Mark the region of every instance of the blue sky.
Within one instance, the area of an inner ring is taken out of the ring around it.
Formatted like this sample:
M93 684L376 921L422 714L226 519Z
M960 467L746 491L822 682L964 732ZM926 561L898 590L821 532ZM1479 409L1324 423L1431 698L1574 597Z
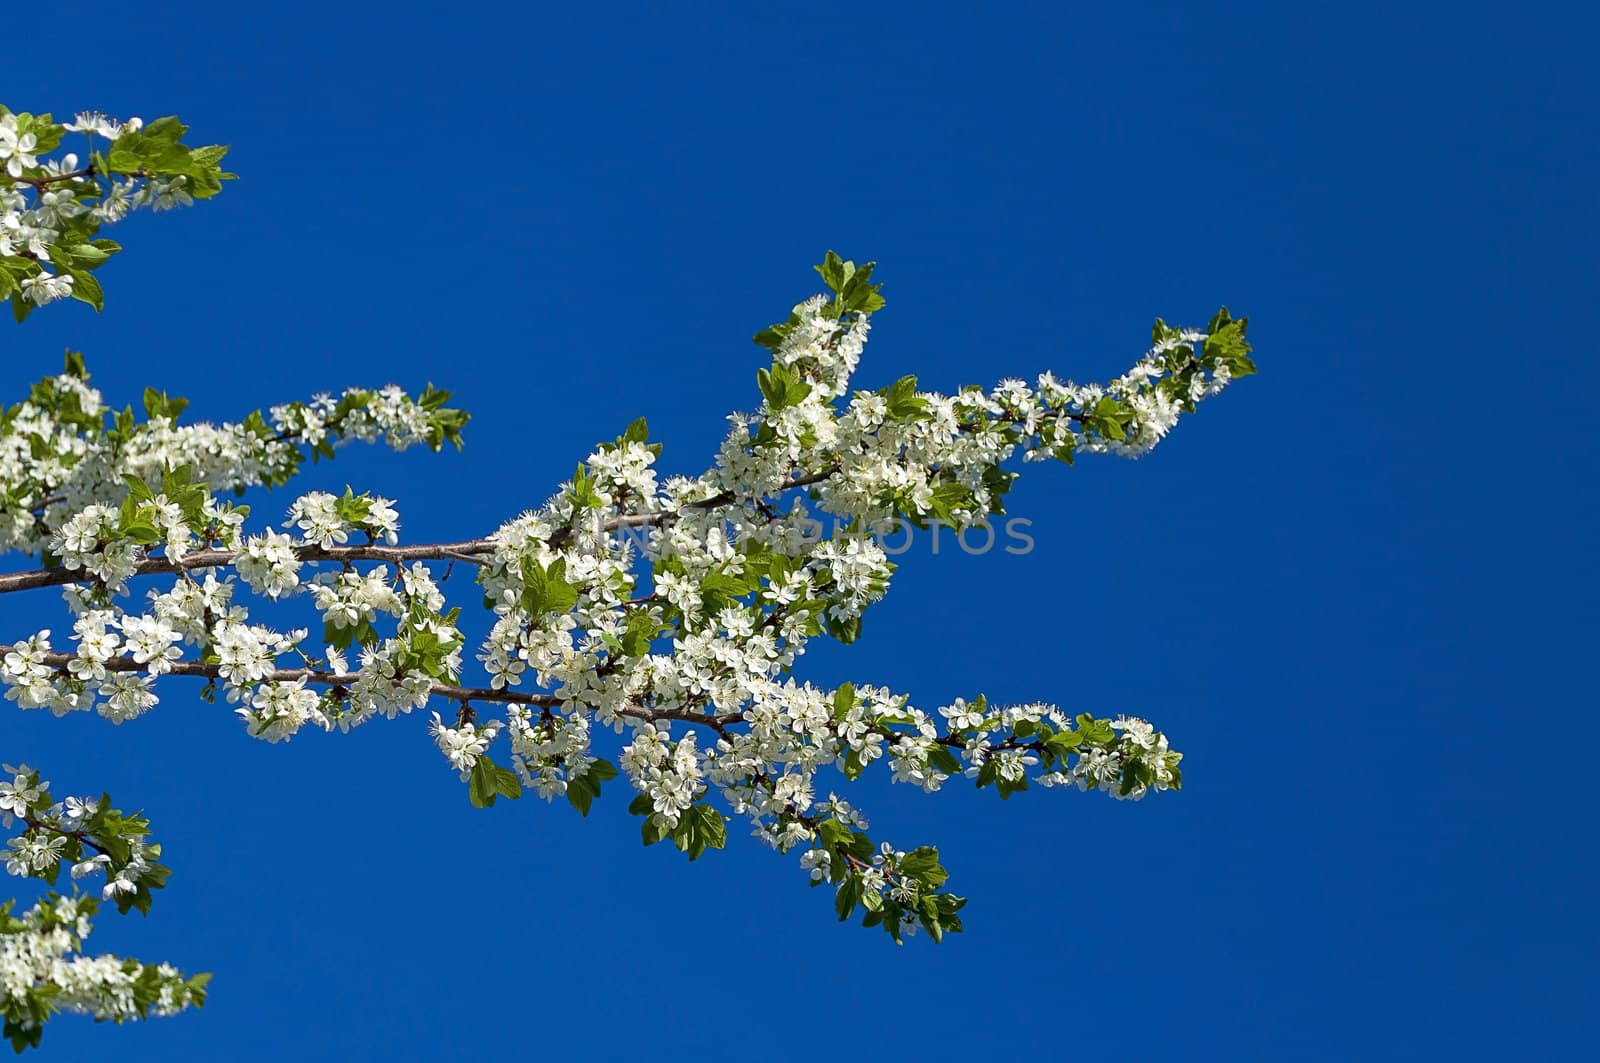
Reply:
M1592 301L1596 220L1592 11L1563 6L1337 4L1000 6L979 14L932 4L755 15L755 5L431 10L280 4L269 10L145 11L113 32L61 24L8 57L4 102L15 109L183 115L198 142L231 141L240 181L194 212L125 223L101 317L78 305L39 314L4 340L3 402L79 348L115 404L153 383L219 419L328 387L433 380L474 413L464 454L345 453L302 483L390 493L416 542L479 533L545 495L593 445L645 414L673 472L705 468L730 410L753 407L761 353L747 338L812 291L822 250L878 261L887 299L858 381L876 387L910 371L941 390L1049 369L1084 380L1117 374L1142 350L1153 316L1201 325L1220 302L1249 317L1262 371L1207 406L1146 460L1027 468L1009 508L1034 523L1031 555L912 552L854 647L821 646L803 661L808 679L884 682L931 708L961 694L1148 715L1185 750L1185 790L1130 806L1074 793L913 792L865 781L857 787L882 837L941 845L969 930L938 947L841 926L792 863L741 837L696 864L640 842L622 801L602 798L589 817L531 800L474 811L415 717L269 748L176 684L159 710L132 724L0 713L0 753L41 766L61 791L107 789L154 820L176 873L148 919L104 917L92 943L217 974L206 1011L130 1029L55 1022L41 1058L306 1060L804 1057L832 1048L928 1060L1088 1054L1156 1058L1581 1058L1596 1036L1593 809L1594 476ZM50 598L0 601L0 622L14 637L59 619Z

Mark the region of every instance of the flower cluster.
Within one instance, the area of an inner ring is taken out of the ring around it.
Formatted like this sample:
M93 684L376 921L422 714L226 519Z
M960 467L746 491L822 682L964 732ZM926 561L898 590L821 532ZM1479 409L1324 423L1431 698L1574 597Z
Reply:
M35 769L7 764L0 767L0 826L18 831L5 845L5 868L8 874L56 884L64 868L75 885L72 897L53 893L19 918L9 915L14 902L0 903L0 1017L4 1017L4 1032L17 1050L38 1045L43 1024L54 1009L76 1012L115 1022L173 1013L204 1002L208 974L186 979L174 967L106 956L81 956L82 943L100 900L77 892L79 880L103 880L98 895L123 910L149 911L153 890L162 888L170 870L158 862L162 846L149 840L149 823L144 817L114 808L109 797L71 796L56 800Z
M712 467L697 476L665 475L643 419L594 450L548 500L478 539L406 545L393 501L353 490L301 494L273 527L225 496L288 483L307 457L332 458L340 441L458 447L467 417L431 386L415 398L396 386L319 395L222 424L183 422L187 401L147 388L141 417L108 407L78 355L0 414L0 550L37 556L40 568L0 575L0 593L59 587L71 621L0 646L0 688L20 709L97 713L119 724L151 711L172 677L201 678L207 702L221 694L250 737L282 743L307 729L337 732L439 703L428 730L475 807L533 791L586 813L606 783L625 777L646 845L669 839L691 859L724 845L734 816L774 850L795 853L810 884L833 888L836 913L891 935L960 931L963 899L948 892L937 849L875 842L864 814L828 788L879 765L891 780L931 793L960 781L1009 797L1032 786L1102 791L1123 800L1181 787L1180 754L1144 719L1068 712L1050 704L992 706L981 696L924 712L907 695L869 684L821 688L794 674L812 638L853 642L897 570L880 540L903 524L972 528L1003 512L1015 461L1144 455L1202 401L1254 370L1243 322L1221 310L1203 330L1155 325L1150 348L1117 380L1082 385L1050 375L932 394L908 376L876 390L853 385L881 298L872 270L829 253L817 269L827 288L754 338L772 357L757 374L760 405L733 415ZM145 912L168 874L144 817L122 813L106 795L57 798L26 764L0 775L7 872L54 885L62 872L99 887L96 897L50 895L19 918L0 906L0 1016L15 1047L35 1045L52 1008L122 1021L204 1002L205 976L80 951L99 900ZM99 231L137 209L168 210L221 192L225 146L190 147L176 118L118 120L90 111L67 123L0 107L0 292L21 322L37 307L71 298L102 308L98 268L122 249ZM473 573L489 630L475 648L445 583L459 564ZM265 601L308 614L304 628L262 622L251 613ZM83 135L82 155L61 150L67 134ZM470 653L487 685L462 678Z
M660 448L641 419L595 450L547 501L477 540L402 546L394 503L362 492L309 492L292 501L279 527L251 528L248 510L217 499L218 489L282 482L295 472L302 448L331 456L333 438L457 444L465 418L432 389L415 402L392 388L274 408L237 426L178 425L183 400L147 395L147 421L108 421L79 361L41 384L0 431L0 470L8 471L3 545L48 551L56 567L0 578L0 590L61 585L73 617L70 647L53 645L48 630L1 649L0 682L18 706L130 719L155 705L162 675L198 676L226 697L251 737L284 742L307 727L340 731L444 701L453 712L432 711L429 733L476 806L533 791L587 811L606 783L625 777L647 844L669 839L692 858L724 845L732 817L777 851L797 851L809 881L834 887L837 913L890 933L959 931L961 899L943 890L947 875L931 847L902 850L869 837L866 818L828 788L880 764L891 780L932 793L959 781L1010 796L1031 787L1092 789L1126 800L1181 786L1180 755L1149 722L1129 716L1102 718L1045 704L993 706L980 696L925 712L903 694L868 684L822 689L793 674L812 638L853 642L897 569L878 539L900 522L971 526L1003 512L1014 459L1075 461L1080 454L1143 455L1182 415L1252 369L1244 323L1221 311L1204 331L1156 327L1151 347L1124 376L1101 386L1042 377L944 395L921 390L910 376L873 391L852 387L880 298L870 270L830 255L819 269L829 289L756 338L773 356L758 376L760 406L734 415L713 466L694 478L659 473ZM443 581L458 565L473 572L489 630L474 652ZM252 598L305 603L321 622L286 631L251 619ZM61 833L31 836L12 858L23 869L50 862ZM138 576L166 580L139 601L131 587ZM481 667L481 686L462 679L469 652ZM612 732L617 764L598 746Z
M16 1050L39 1046L44 1023L55 1010L88 1015L99 1021L123 1022L155 1016L169 1016L205 1002L209 974L187 977L169 964L147 964L111 955L89 956L82 953L84 939L90 934L97 903L92 897L51 894L17 917L11 914L13 902L0 903L0 1015L4 1020L4 1033Z
M190 148L181 141L188 128L170 116L145 124L141 118L119 121L95 112L81 112L70 123L56 124L48 114L13 113L0 105L0 298L10 297L15 318L22 321L33 308L71 297L101 309L103 293L94 271L122 248L115 242L97 237L101 226L121 221L130 210L164 211L216 195L230 175L220 169L226 146ZM69 132L85 135L85 157L71 151L49 159Z
M132 907L148 912L152 890L163 887L169 869L157 862L162 846L146 841L150 825L142 816L126 814L110 805L109 798L68 797L56 802L36 770L24 766L0 765L0 826L21 826L21 833L7 841L6 870L11 875L37 878L54 884L62 867L68 867L74 880L93 875L104 875L103 898L114 900L122 911Z
M332 459L336 441L385 442L397 451L421 442L437 451L446 441L459 446L467 414L445 406L449 393L430 388L415 398L398 388L347 389L336 398L328 394L251 413L241 421L180 423L187 401L148 389L141 421L131 409L113 411L90 381L81 355L67 356L65 371L35 383L27 399L0 417L0 551L48 552L114 586L131 575L145 548L163 542L169 557L209 545L238 549L239 531L249 511L211 493L285 484L295 475L308 454ZM387 499L347 494L340 499L320 492L303 499L292 523L302 540L335 546L355 531L368 539L396 541L399 519ZM288 563L269 549L250 570L268 585L282 583L291 570L281 568L269 579L273 566ZM321 529L314 538L303 534L314 527ZM181 468L186 478L170 479Z

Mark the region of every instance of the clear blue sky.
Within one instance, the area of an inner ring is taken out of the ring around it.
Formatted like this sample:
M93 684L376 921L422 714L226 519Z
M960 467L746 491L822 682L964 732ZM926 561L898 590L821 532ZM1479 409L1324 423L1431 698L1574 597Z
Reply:
M174 683L159 710L131 725L0 712L0 753L40 765L62 791L104 789L153 818L176 872L148 919L104 917L94 943L217 973L205 1012L122 1030L64 1018L47 1031L44 1059L596 1059L804 1058L834 1048L886 1058L1587 1058L1596 1036L1594 799L1595 395L1595 14L1580 5L1001 5L981 15L918 3L751 15L754 5L368 9L326 3L184 13L87 11L8 50L4 102L17 109L184 115L199 141L230 141L239 180L215 204L121 227L129 252L106 268L107 311L56 307L6 335L0 377L8 403L74 345L117 404L152 382L220 418L331 386L436 381L475 414L464 455L345 453L304 487L356 485L398 497L408 539L478 533L545 495L597 441L646 414L674 472L704 469L729 410L754 406L761 353L747 338L812 290L822 250L878 260L888 299L859 379L872 387L912 371L940 389L1048 369L1085 379L1116 374L1143 348L1152 317L1202 324L1220 302L1250 317L1262 372L1203 409L1147 460L1027 468L1010 508L1035 522L1031 556L912 553L855 647L823 647L803 662L811 679L886 682L931 707L960 694L1149 715L1186 751L1186 791L1129 806L1075 793L920 792L863 784L878 834L942 845L969 929L940 948L840 926L794 865L742 837L691 867L674 851L643 848L622 800L602 799L588 818L532 800L475 812L415 717L272 747L248 741L231 715ZM49 598L0 603L4 632L31 632Z

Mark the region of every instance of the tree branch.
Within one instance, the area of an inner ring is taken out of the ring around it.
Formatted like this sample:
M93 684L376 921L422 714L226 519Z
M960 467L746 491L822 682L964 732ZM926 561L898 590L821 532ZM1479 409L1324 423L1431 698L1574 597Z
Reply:
M84 178L92 178L98 171L91 165L76 170L56 175L41 177L32 177L22 176L9 178L14 182L31 186L37 191L42 191L47 187L53 184ZM142 170L128 176L142 177L146 176Z
M495 551L498 544L486 538L459 542L392 547L369 545L324 548L312 545L297 548L296 555L303 562L339 562L374 561L398 565L419 560L453 560L480 563L476 559ZM151 557L139 562L133 575L180 574L199 569L232 567L241 551L213 550L193 551L177 561L164 557ZM91 574L60 568L0 574L0 594L78 583L92 583L97 580ZM601 529L608 532L625 528L656 526L674 520L683 509L713 509L739 500L732 491L724 491L705 499L683 504L682 509L620 515L603 522ZM833 469L791 478L780 490L787 490L821 483L834 473ZM551 547L559 547L577 533L574 527L558 528L548 539Z
M109 851L94 840L87 831L71 830L38 819L26 814L17 817L30 829L46 831L61 836L75 839L99 853L109 855Z
M559 707L569 700L554 695L495 688L470 688L434 682L429 689L431 695L462 703L477 701L527 705L549 708ZM616 709L617 714L648 721L673 720L708 727L720 733L744 718L740 712L713 715L682 709L665 709L636 704ZM349 688L361 678L361 673L334 673L308 668L277 669L264 673L258 682L298 682L333 688ZM194 661L174 661L165 674L216 679L221 677L221 665ZM109 673L144 673L148 667L127 657L115 657L102 662L102 667ZM81 655L64 653L46 653L41 662L67 674L68 666ZM0 656L12 652L24 652L21 646L0 644Z

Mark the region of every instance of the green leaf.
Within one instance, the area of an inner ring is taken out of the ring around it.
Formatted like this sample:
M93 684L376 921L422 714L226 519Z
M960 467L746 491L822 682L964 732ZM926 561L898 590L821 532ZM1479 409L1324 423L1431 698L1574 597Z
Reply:
M171 397L165 392L149 387L144 390L143 403L147 418L166 417L175 421L188 406L188 400L180 397Z
M907 855L901 863L901 871L929 889L936 889L943 885L948 878L948 873L940 863L938 850L930 846L920 846Z
M833 718L837 721L845 719L855 704L855 689L852 683L843 683L835 692L832 700L833 712Z
M68 246L56 245L56 249L69 258L77 265L85 269L93 269L106 261L110 256L108 252L90 243L83 243Z
M797 314L792 314L787 322L776 324L760 331L752 337L752 342L769 350L775 351L798 323L799 319Z
M843 847L850 855L863 862L870 860L875 852L875 847L870 837L864 831L852 831L848 843Z
M947 748L941 745L936 745L928 752L928 761L941 772L952 776L961 774L963 770L961 763Z
M802 380L798 372L791 366L774 365L771 369L758 369L758 385L766 401L770 411L775 413L800 403L809 395L812 389L810 384Z
M1051 736L1045 743L1048 750L1060 757L1064 758L1077 752L1082 742L1082 735L1076 732L1066 731Z
M141 504L153 501L154 493L150 486L141 478L125 472L122 477L129 489L128 499L132 500L135 504Z
M599 508L602 500L594 485L594 479L588 476L586 466L581 462L577 465L573 480L573 497L574 505L579 508Z
M630 657L641 657L647 654L656 636L665 630L647 609L638 609L629 614L623 633L618 642L621 652Z
M879 392L886 400L889 416L896 420L904 422L917 419L926 412L927 401L916 395L917 387L917 378L913 375L908 375L899 379L893 384Z
M823 848L831 852L842 847L849 841L850 831L836 819L830 817L818 824L816 831L818 840Z
M1203 345L1203 357L1213 367L1226 366L1233 377L1251 375L1257 371L1255 364L1249 356L1252 346L1245 340L1248 318L1232 319L1226 307L1222 307L1207 326L1207 337Z
M855 263L843 261L834 251L830 250L825 253L824 263L812 267L832 292L841 293L855 272Z
M962 484L953 481L941 483L932 489L928 510L930 514L948 522L957 510L970 510L974 508L974 498L969 488Z
M472 768L469 778L469 798L473 806L478 808L489 807L494 804L498 793L498 788L495 767L487 756L480 755Z
M848 780L853 781L860 777L864 770L865 766L861 760L858 752L853 749L846 753L842 771Z
M882 286L868 283L876 264L869 262L855 269L847 279L839 293L839 302L843 310L861 313L870 313L882 308L885 304L885 300L879 293Z
M706 804L695 804L680 814L677 826L673 829L672 836L678 848L686 853L691 861L696 860L707 848L720 849L726 845L726 826L723 816L714 808Z
M104 299L102 287L95 277L84 270L61 265L61 271L74 278L70 296L75 300L86 303L91 306L98 312L103 309Z
M586 817L593 799L599 795L599 787L592 783L586 775L573 777L567 779L566 796L568 800L582 815Z
M839 920L843 922L849 919L857 904L862 898L863 888L859 875L851 874L840 886L836 894L835 907Z
M201 166L217 166L231 149L229 145L210 145L190 150L190 157L192 161Z
M561 558L554 560L548 568L540 566L536 560L530 557L523 560L522 567L524 590L521 601L523 608L532 615L538 616L550 613L564 613L575 605L577 598L577 588L565 579L565 560Z
M1085 420L1086 426L1094 430L1105 440L1122 441L1126 439L1128 424L1133 420L1134 414L1128 406L1116 399L1109 396L1103 396L1089 412Z
M568 777L566 795L570 803L585 817L594 799L600 795L602 782L617 777L617 769L606 760L600 759L595 761L583 775Z
M498 794L509 799L517 799L521 797L523 792L520 779L513 770L497 765L492 765L495 789Z
M1080 732L1076 736L1082 744L1103 747L1110 745L1115 739L1115 731L1108 720L1098 720L1088 714L1080 714L1075 718Z
M859 616L847 618L839 618L830 616L825 619L826 627L829 635L844 644L851 644L859 638L861 630L861 620Z

